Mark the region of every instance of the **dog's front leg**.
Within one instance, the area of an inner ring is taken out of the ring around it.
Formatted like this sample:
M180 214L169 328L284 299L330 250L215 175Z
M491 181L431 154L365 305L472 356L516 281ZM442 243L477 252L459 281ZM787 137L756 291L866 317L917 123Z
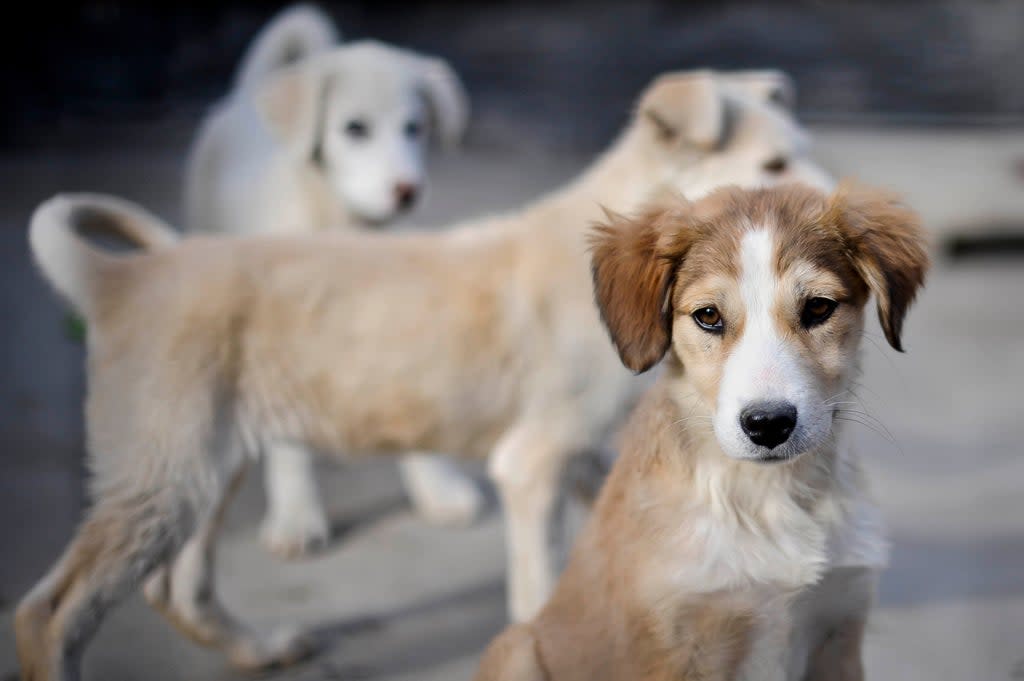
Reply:
M278 442L268 445L265 454L265 482L268 501L268 510L262 526L261 537L264 544L270 551L282 558L293 559L309 555L324 547L328 542L330 530L328 521L316 482L311 454L305 447L291 443Z
M555 559L560 525L561 477L571 451L562 440L539 428L521 427L508 432L499 443L489 461L488 471L500 494L505 512L509 613L512 621L524 621L533 617L547 600L555 583Z
M862 646L865 624L865 619L855 617L847 620L828 631L825 639L811 657L805 681L863 681L864 675L862 656Z
M843 567L833 569L797 603L798 622L805 631L805 644L796 649L803 649L801 657L806 660L806 668L802 677L803 681L862 681L864 674L862 659L862 643L865 626L874 598L878 571L867 567Z
M440 455L417 453L403 456L399 463L403 484L417 513L430 523L441 526L467 526L478 517L486 503L484 495L473 479L458 468L455 463Z

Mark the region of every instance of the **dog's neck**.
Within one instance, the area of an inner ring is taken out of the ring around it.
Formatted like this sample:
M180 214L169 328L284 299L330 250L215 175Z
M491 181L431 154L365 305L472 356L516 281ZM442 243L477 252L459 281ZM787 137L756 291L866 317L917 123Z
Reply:
M592 205L595 219L602 216L601 208L617 212L633 211L652 198L667 191L676 191L675 181L681 168L686 166L688 161L696 163L699 157L698 150L666 149L653 137L643 121L634 120L611 146L603 153L574 181L562 190L542 200L534 206L535 210L554 210L563 205ZM564 224L564 228L577 232L590 229L591 225L589 221Z

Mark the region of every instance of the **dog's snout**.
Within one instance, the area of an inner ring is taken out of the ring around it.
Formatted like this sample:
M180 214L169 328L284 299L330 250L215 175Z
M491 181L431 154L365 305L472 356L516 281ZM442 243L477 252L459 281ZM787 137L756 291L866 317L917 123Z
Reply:
M418 192L418 188L415 184L404 182L400 182L395 185L394 192L397 205L400 210L407 210L413 207L416 200Z
M787 402L764 402L753 404L744 409L740 415L740 424L744 432L754 444L764 446L771 449L786 442L793 431L797 421L797 410L795 406Z

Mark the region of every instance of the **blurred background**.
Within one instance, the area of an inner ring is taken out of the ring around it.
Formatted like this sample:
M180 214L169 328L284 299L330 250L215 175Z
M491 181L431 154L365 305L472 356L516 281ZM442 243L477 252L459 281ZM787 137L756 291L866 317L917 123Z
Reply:
M885 424L885 432L854 427L850 435L864 455L891 527L893 564L883 577L866 653L870 679L1024 679L1024 425L1021 395L1024 369L1024 4L1018 0L894 2L439 2L377 2L321 3L347 39L371 37L447 58L462 77L472 101L470 132L462 151L433 157L428 198L409 221L428 227L520 205L574 176L626 121L634 97L658 72L688 68L782 68L795 77L799 116L814 135L817 158L834 173L893 188L923 215L933 238L937 266L904 334L907 356L867 343L864 364L867 407ZM165 2L144 6L111 1L70 4L24 3L2 23L0 73L0 303L7 321L0 342L0 681L17 679L11 623L14 603L59 554L84 506L82 437L83 351L62 329L64 312L30 265L24 230L33 206L60 190L104 191L128 197L177 223L185 153L204 112L226 92L238 60L255 33L283 5L269 2ZM222 587L231 606L257 620L291 619L318 625L338 642L322 656L272 679L469 679L478 653L505 622L501 522L495 511L469 529L434 529L410 513L391 462L324 468L327 501L340 535L323 558L290 565L265 555L256 539L262 491L250 483L235 508L221 547ZM233 679L222 658L186 642L137 598L109 618L86 658L86 679Z

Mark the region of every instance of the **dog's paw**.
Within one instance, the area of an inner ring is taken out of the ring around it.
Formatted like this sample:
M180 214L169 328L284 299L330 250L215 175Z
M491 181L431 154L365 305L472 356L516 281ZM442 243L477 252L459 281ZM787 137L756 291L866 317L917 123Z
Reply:
M299 662L316 653L317 643L314 636L290 627L279 629L264 636L248 636L238 641L226 652L231 664L238 669L251 672L260 671L288 666Z
M268 515L263 524L261 531L261 541L270 552L282 559L294 560L312 556L320 552L327 546L330 536L330 527L325 515L321 509L311 509L307 512L297 512L297 509L290 509L294 512Z
M439 489L433 490L428 494L421 493L413 496L413 504L418 515L432 525L447 527L465 527L470 525L481 516L488 502L483 492L471 477L448 478Z
M488 504L484 493L475 480L450 461L442 457L428 454L412 454L401 458L399 468L405 488L416 512L431 524L442 526L467 526L478 518Z

